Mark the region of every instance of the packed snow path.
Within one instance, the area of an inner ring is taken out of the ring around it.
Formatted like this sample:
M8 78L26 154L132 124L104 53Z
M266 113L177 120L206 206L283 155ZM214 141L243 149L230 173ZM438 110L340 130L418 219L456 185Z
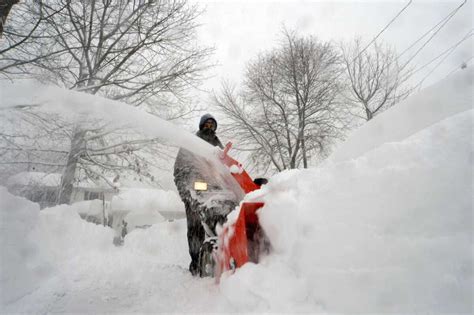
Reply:
M366 135L379 134L379 125L372 121L356 133L365 135L350 139L346 148L342 146L339 160L330 160L317 169L285 172L273 177L265 188L247 197L262 199L267 203L259 215L275 250L258 265L248 264L231 276L225 276L217 286L212 279L193 278L186 270L188 262L185 221L163 222L145 230L135 230L127 236L123 247L112 246L113 230L85 222L68 205L39 211L38 205L9 194L4 188L0 188L1 239L2 260L1 277L1 313L19 313L78 312L82 313L131 312L191 312L195 313L228 312L431 313L472 313L472 282L473 251L472 174L473 70L468 70L421 93L429 94L429 98L416 97L417 114L429 119L420 119L420 125L411 125L411 132L402 136L390 133L368 145L366 152L351 152L357 143L367 143ZM415 113L408 100L379 117L386 120L384 130L403 128L405 119Z

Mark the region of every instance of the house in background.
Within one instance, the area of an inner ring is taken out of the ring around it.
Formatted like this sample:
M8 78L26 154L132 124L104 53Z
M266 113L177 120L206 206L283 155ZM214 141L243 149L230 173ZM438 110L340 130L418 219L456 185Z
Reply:
M185 212L184 205L176 191L158 189L138 180L125 178L120 180L117 175L112 181L116 187L111 187L105 183L99 184L88 181L82 181L74 185L71 200L71 208L79 214L81 218L89 222L111 227L116 231L117 245L119 245L127 233L137 228L145 228L166 220L171 221L185 218ZM10 193L27 198L31 201L39 204L40 209L56 206L58 198L58 193L61 181L61 174L57 173L31 172L20 172L8 178L6 185Z
M13 194L24 197L29 200L38 203L41 209L53 206L57 203L59 189L61 181L61 174L57 173L29 172L22 172L10 177L7 182L7 189ZM71 203L87 200L95 200L97 199L111 202L113 196L117 194L117 190L105 184L97 184L90 181L85 181L74 184L71 199Z

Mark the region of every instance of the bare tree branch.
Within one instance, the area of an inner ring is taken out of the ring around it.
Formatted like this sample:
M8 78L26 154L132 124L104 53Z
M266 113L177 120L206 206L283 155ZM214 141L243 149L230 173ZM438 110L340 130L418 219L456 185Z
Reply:
M411 74L411 70L405 67L403 68L398 65L397 54L392 48L384 47L376 43L369 49L361 51L361 43L360 39L356 39L353 44L341 44L341 48L346 76L350 87L343 94L349 104L354 109L351 111L354 116L362 117L366 120L370 120L377 114L394 105L408 96L412 89L406 86L407 81Z

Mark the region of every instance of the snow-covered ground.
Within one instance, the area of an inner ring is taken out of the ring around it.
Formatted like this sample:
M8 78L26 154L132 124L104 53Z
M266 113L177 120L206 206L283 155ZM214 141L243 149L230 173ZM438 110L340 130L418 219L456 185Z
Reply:
M177 312L207 313L264 312L293 313L297 312L350 313L472 313L473 223L473 197L472 175L473 69L469 68L394 107L360 129L337 150L336 155L316 169L283 172L271 178L268 185L247 197L267 202L260 213L260 220L275 250L259 264L247 264L232 275L225 274L218 285L211 279L192 278L187 269L186 221L160 222L145 230L137 229L128 234L122 247L112 245L114 232L109 228L85 222L67 205L39 211L38 205L9 194L4 188L0 188L1 313L34 313Z

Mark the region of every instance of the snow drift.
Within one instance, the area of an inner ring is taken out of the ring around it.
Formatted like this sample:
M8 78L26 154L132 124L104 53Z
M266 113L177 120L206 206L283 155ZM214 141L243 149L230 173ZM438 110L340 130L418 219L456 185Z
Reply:
M52 208L44 209L40 212L39 205L20 197L12 196L4 187L0 187L0 212L1 224L0 228L1 268L0 298L1 304L6 304L19 299L40 287L48 279L58 273L64 271L64 265L76 260L84 260L91 255L98 253L105 256L108 250L114 249L111 242L114 234L112 230L104 227L89 223L81 219L74 206L63 205Z
M452 77L439 83L429 87L410 97L405 101L399 104L394 108L377 116L351 134L349 138L338 147L331 156L329 160L340 161L358 157L367 152L385 143L389 142L400 141L417 132L445 118L473 108L473 69L471 67Z
M470 313L472 305L472 190L472 92L473 72L471 68L450 81L441 82L408 100L356 131L347 144L343 145L337 156L316 169L284 172L272 178L267 186L261 191L249 196L248 200L263 199L265 206L259 213L261 222L276 251L261 264L245 266L235 274L222 282L223 292L229 300L242 307L242 311L307 311L322 310L332 312L409 312Z
M229 299L250 300L248 311L257 309L263 311L270 305L273 311L312 310L319 308L331 312L409 312L467 313L471 310L472 296L472 208L471 134L473 111L468 111L447 119L400 142L386 144L352 161L334 164L315 170L286 172L272 178L265 190L265 206L260 212L261 222L276 251L261 264L243 268L223 282L224 292ZM255 291L266 298L255 300ZM277 289L269 290L278 283L284 283ZM294 303L289 307L288 300Z

